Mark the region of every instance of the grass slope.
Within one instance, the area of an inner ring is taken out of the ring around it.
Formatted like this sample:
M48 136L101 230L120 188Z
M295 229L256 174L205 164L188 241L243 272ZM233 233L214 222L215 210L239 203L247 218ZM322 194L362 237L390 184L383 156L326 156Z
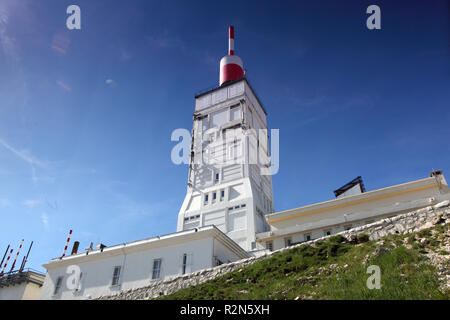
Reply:
M424 254L431 252L439 252L439 254L449 254L440 246L449 239L448 226L438 226L418 234L402 235L392 235L377 242L368 240L368 235L360 235L356 244L349 243L341 236L335 236L314 246L305 245L278 253L273 256L199 285L178 291L161 299L209 300L214 299L226 300L237 299L395 299L449 299L449 291L442 292L436 269ZM370 274L366 273L369 265L378 265L381 270L381 289L368 289L366 283ZM426 244L421 244L417 239L427 236Z

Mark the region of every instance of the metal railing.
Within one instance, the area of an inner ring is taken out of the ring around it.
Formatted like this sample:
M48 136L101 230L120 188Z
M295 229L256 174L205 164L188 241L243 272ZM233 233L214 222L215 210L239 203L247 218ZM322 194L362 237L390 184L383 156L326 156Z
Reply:
M27 268L27 269L20 270L16 270L5 273L0 277L0 287L6 286L19 283L25 281L30 282L34 282L42 285L42 281L38 278L45 275L41 272L31 268ZM37 274L38 276L35 275Z

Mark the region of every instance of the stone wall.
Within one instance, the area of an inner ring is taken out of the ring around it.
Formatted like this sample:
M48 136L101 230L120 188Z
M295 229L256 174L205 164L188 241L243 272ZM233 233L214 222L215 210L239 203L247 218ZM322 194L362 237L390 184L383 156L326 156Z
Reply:
M205 282L230 272L247 266L259 260L267 258L279 252L303 245L315 245L313 244L326 239L337 234L320 238L271 252L266 253L260 256L246 259L202 270L184 275L175 276L162 280L154 282L148 286L119 292L118 294L100 297L101 300L139 300L156 298L160 296L170 294L182 289ZM446 224L450 223L450 214L449 201L445 201L433 206L431 206L418 210L388 218L366 225L355 228L339 233L350 241L355 240L358 234L368 234L371 240L377 240L391 234L403 234L415 232L432 227L437 224L442 223Z

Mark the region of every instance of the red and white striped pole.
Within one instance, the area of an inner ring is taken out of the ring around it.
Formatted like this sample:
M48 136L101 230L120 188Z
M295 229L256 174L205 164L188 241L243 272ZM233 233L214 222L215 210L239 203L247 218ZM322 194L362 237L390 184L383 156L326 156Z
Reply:
M17 253L16 256L16 257L11 268L10 272L13 271L16 261L20 253L24 240L23 238L22 240Z
M228 54L230 55L234 55L234 28L233 26L229 26L229 50Z
M61 258L64 257L69 243L71 234L72 234L72 230L70 230L69 235L67 239L67 241L63 254Z
M2 276L9 260L13 251L13 250L12 248L5 263L1 272L0 271L0 276Z

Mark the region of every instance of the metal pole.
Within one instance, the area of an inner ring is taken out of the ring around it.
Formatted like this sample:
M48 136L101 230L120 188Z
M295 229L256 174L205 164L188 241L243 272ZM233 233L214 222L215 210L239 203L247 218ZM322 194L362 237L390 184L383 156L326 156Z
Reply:
M25 257L24 255L20 268L19 269L19 273L21 273L22 272L25 261Z
M26 256L25 256L20 269L21 271L23 270L28 259L29 254L32 246L33 244L33 240L30 245L29 249Z
M70 230L69 235L67 239L67 241L63 254L61 258L63 258L65 255L70 239L71 233L72 235L72 230Z
M10 246L9 244L6 250L4 255L0 264L0 268L2 266L5 258L10 247Z
M10 272L12 272L14 268L16 261L20 253L24 240L23 238L22 240L18 250L14 261L10 270Z
M0 271L0 276L2 276L9 260L13 251L13 249L11 249L7 259L5 263L1 272Z

